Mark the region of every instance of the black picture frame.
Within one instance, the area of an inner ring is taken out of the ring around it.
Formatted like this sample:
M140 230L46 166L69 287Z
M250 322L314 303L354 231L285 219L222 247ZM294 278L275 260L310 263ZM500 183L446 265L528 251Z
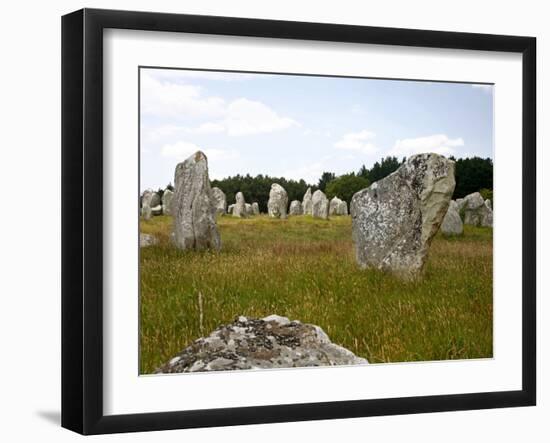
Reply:
M536 405L536 38L525 37L312 23L174 14L83 9L64 16L62 20L62 426L83 434L95 434L310 420L525 406ZM108 28L307 40L508 52L522 54L523 83L522 112L522 191L523 195L522 234L522 389L516 391L467 393L463 394L262 406L105 416L103 412L103 301L102 297L103 235L103 145L103 87L103 30Z

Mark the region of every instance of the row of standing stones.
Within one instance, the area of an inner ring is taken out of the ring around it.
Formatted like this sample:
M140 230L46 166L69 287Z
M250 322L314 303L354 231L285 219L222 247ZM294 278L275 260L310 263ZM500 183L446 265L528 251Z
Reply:
M352 235L357 261L361 268L375 268L391 272L404 279L418 278L425 263L430 244L440 227L444 234L457 235L462 233L463 223L481 226L492 226L492 211L490 203L476 193L455 201L450 200L455 188L454 162L436 153L413 155L396 171L355 194L351 201ZM208 337L199 339L167 363L159 368L156 372L184 372L288 366L309 366L369 363L331 342L321 328L273 315L262 319L239 317L231 324L221 326ZM226 209L225 196L221 190L210 187L206 155L199 151L177 166L175 173L175 189L170 202L161 204L174 216L173 241L177 247L184 250L221 249L221 242L216 223L217 214L231 213L234 217L245 217L259 213L257 204L247 204L242 193L237 193L235 204ZM347 214L347 203L335 197L329 202L323 191L308 189L302 202L292 201L288 212L288 195L279 184L272 184L267 210L271 217L285 218L289 215L309 214L325 219L330 215Z

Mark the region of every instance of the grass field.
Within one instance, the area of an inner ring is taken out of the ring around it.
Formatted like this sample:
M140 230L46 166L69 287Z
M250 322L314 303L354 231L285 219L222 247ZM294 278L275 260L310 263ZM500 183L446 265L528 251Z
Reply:
M240 315L259 317L275 314L318 325L325 330L333 342L343 346L372 363L492 357L492 229L466 226L464 237L446 238L438 234L433 243L423 278L418 281L404 282L386 273L374 270L360 270L356 264L352 245L350 217L334 217L329 222L304 216L280 220L261 216L249 219L238 219L225 216L218 219L222 242L222 252L182 252L171 246L169 239L172 219L164 215L141 223L141 232L154 234L160 240L158 245L141 249L140 340L141 373L150 373L196 339ZM199 292L203 301L203 327L201 331L199 316Z

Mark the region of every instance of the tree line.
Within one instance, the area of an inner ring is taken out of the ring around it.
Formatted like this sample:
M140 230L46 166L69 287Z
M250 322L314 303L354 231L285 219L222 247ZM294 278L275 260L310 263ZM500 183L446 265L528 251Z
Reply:
M283 177L273 177L261 174L255 176L239 174L219 180L211 180L211 186L220 188L226 195L228 204L234 203L236 194L241 191L247 203L258 202L261 212L267 212L267 204L272 183L278 183L287 191L289 200L302 200L307 188L311 187L312 193L318 189L322 190L330 199L336 196L350 204L352 196L362 189L394 172L406 159L399 159L393 156L388 156L378 161L369 169L363 164L358 171L340 175L327 171L323 172L318 182L314 184L308 183L304 179L299 180L287 179ZM474 157L457 159L450 157L455 163L455 174L456 184L453 199L462 198L473 192L481 192L484 198L492 199L493 187L493 161L489 158ZM162 196L163 190L159 189L158 193ZM174 189L171 184L167 187Z

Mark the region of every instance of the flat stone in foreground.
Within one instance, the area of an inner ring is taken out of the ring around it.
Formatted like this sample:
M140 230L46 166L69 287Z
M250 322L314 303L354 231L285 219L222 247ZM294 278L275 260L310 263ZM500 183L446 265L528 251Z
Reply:
M157 370L156 373L173 373L215 371L246 369L258 369L350 365L369 364L366 359L355 356L351 351L332 343L326 333L318 326L289 320L288 318L272 315L261 319L257 319L240 316L232 323L220 326L207 337L200 338Z

